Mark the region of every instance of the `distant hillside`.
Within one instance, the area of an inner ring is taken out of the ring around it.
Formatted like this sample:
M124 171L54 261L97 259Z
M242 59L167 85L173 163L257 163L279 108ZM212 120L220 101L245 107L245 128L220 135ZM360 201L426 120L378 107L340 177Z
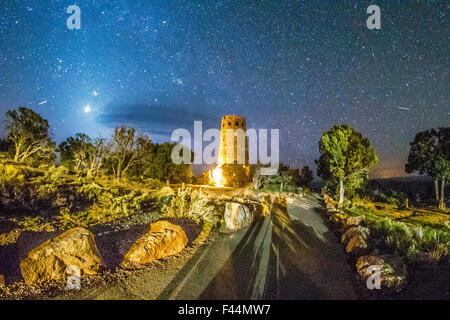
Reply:
M422 176L413 176L390 178L377 179L373 179L369 180L370 189L374 190L376 188L380 189L383 192L388 195L393 192L400 193L404 193L411 200L423 201L426 200L427 202L434 203L435 193L433 181L430 177L424 175ZM450 195L450 187L447 186L445 193L447 199Z

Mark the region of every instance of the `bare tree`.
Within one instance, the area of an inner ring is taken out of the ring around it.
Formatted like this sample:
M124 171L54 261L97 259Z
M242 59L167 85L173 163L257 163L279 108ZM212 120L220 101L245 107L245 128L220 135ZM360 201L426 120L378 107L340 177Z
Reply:
M123 127L116 127L112 138L111 145L111 154L114 161L113 170L114 175L117 179L121 179L131 167L139 162L141 150L140 136L136 136L136 130L132 127L121 126Z

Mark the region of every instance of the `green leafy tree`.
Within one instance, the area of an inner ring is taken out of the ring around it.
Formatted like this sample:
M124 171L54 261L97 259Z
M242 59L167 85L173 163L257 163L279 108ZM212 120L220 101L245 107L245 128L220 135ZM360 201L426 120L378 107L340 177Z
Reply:
M7 139L1 139L0 137L0 159L4 159L12 157L11 156L11 152L12 148L11 141L10 141Z
M426 174L432 178L434 182L435 194L435 198L439 208L441 209L445 209L445 192L444 192L446 181L450 180L450 153L449 149L450 131L450 127L445 127L438 130L433 129L420 132L416 134L414 141L410 143L410 150L407 163L405 165L405 171L408 173L418 172L420 174ZM441 181L441 191L439 195L439 181Z
M147 150L143 156L142 176L157 179L163 181L184 182L188 182L192 175L191 166L188 164L176 164L173 162L171 157L173 148L178 144L175 143L167 143L148 145L146 149ZM183 152L191 152L191 160L193 157L193 152L186 147Z
M225 179L225 185L235 187L244 186L250 182L250 167L239 164L225 164L221 167L222 173Z
M313 180L314 179L312 170L308 167L310 166L304 166L301 171L299 182L299 186L300 185L304 187L308 187L309 188Z
M319 142L319 148L320 156L316 163L318 167L317 171L319 176L326 181L335 183L339 183L339 204L342 205L346 188L350 190L355 190L361 187L363 183L367 178L370 170L378 161L377 156L368 139L363 137L358 131L346 125L337 126L335 125L331 130L324 133Z
M30 109L23 107L19 107L18 110L10 110L6 112L7 132L7 139L12 142L14 153L14 161L19 162L24 162L34 157L34 158L39 160L52 159L54 158L55 143L52 140L49 133L49 125L47 120L42 118L39 114Z

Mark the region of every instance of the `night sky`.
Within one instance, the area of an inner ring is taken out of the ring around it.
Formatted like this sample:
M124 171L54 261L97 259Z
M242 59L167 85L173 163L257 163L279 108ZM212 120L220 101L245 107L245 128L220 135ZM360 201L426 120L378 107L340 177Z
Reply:
M286 1L152 0L76 1L0 0L0 120L8 109L16 108L20 105L32 108L50 121L54 138L58 143L77 132L84 132L93 137L110 135L115 125L127 124L149 134L155 142L168 141L173 130L177 128L193 129L193 120L203 120L206 128L219 127L221 116L227 114L241 114L247 118L248 128L280 128L282 161L292 166L313 165L321 133L335 124L349 124L369 138L381 159L372 176L384 177L404 175L403 169L409 146L417 131L450 124L450 2L429 0L351 1L342 0L312 1ZM370 30L366 28L367 8L371 4L380 5L382 15L381 30ZM81 8L81 30L68 30L66 8L74 3Z

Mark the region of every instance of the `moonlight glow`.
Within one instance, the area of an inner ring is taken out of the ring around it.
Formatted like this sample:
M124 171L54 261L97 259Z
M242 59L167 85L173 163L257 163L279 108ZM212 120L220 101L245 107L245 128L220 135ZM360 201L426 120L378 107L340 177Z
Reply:
M84 108L84 112L86 113L90 113L91 111L91 106L90 105L86 105Z

